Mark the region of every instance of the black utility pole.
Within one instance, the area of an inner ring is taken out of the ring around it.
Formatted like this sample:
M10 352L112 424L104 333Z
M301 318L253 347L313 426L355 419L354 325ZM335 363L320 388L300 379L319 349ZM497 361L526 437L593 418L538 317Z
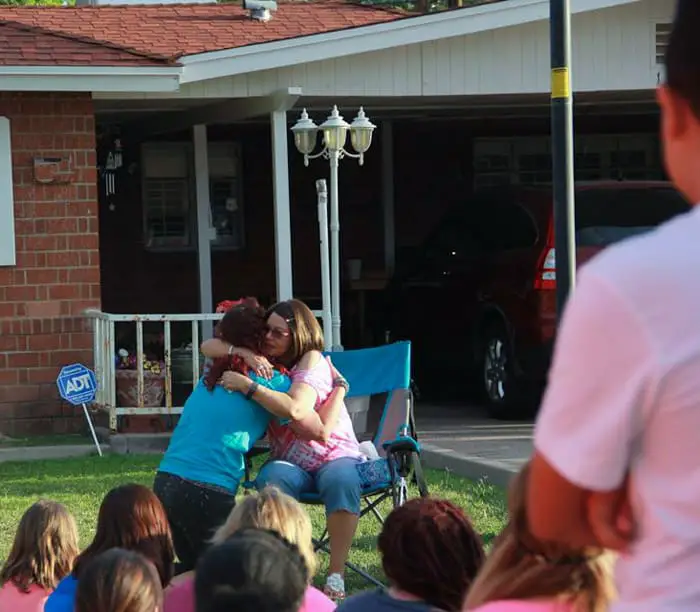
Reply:
M551 84L551 135L553 168L554 226L556 257L556 273L557 311L560 318L569 294L575 285L576 269L574 186L574 165L573 112L570 69L571 53L571 17L570 0L550 0Z

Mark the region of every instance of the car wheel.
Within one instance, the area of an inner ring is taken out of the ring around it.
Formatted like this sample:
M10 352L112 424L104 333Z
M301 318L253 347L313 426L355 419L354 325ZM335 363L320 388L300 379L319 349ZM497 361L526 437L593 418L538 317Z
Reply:
M482 356L481 364L482 368L482 384L483 394L490 416L500 419L511 419L523 417L525 400L520 391L520 385L516 374L513 360L511 343L508 334L502 325L492 325L484 332L481 346Z

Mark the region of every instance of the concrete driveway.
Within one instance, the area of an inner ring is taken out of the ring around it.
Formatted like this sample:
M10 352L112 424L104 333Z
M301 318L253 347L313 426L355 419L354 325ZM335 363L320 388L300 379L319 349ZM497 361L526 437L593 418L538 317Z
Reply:
M525 463L533 451L533 421L505 422L488 418L484 410L478 406L442 405L417 402L416 416L419 439L423 448L423 459L426 466L453 471L457 474L474 479L484 478L497 486L506 486L511 477Z

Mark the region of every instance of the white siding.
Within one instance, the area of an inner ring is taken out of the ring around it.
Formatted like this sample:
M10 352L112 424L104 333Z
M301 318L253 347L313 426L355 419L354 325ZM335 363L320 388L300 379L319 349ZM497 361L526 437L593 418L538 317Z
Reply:
M184 85L180 93L171 97L210 98L262 96L284 87L301 87L307 96L440 96L545 93L549 91L550 66L549 51L549 22L537 22L497 30L331 60L318 61L287 68L272 70ZM573 50L572 80L575 91L649 90L657 85L660 69L656 62L655 23L671 21L675 0L644 0L634 4L575 15L572 22Z

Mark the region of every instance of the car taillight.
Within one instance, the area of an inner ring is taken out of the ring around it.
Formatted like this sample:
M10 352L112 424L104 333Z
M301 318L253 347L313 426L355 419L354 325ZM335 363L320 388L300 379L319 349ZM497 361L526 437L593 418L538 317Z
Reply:
M554 248L550 246L544 253L537 271L537 276L535 282L535 289L556 289L556 252Z

